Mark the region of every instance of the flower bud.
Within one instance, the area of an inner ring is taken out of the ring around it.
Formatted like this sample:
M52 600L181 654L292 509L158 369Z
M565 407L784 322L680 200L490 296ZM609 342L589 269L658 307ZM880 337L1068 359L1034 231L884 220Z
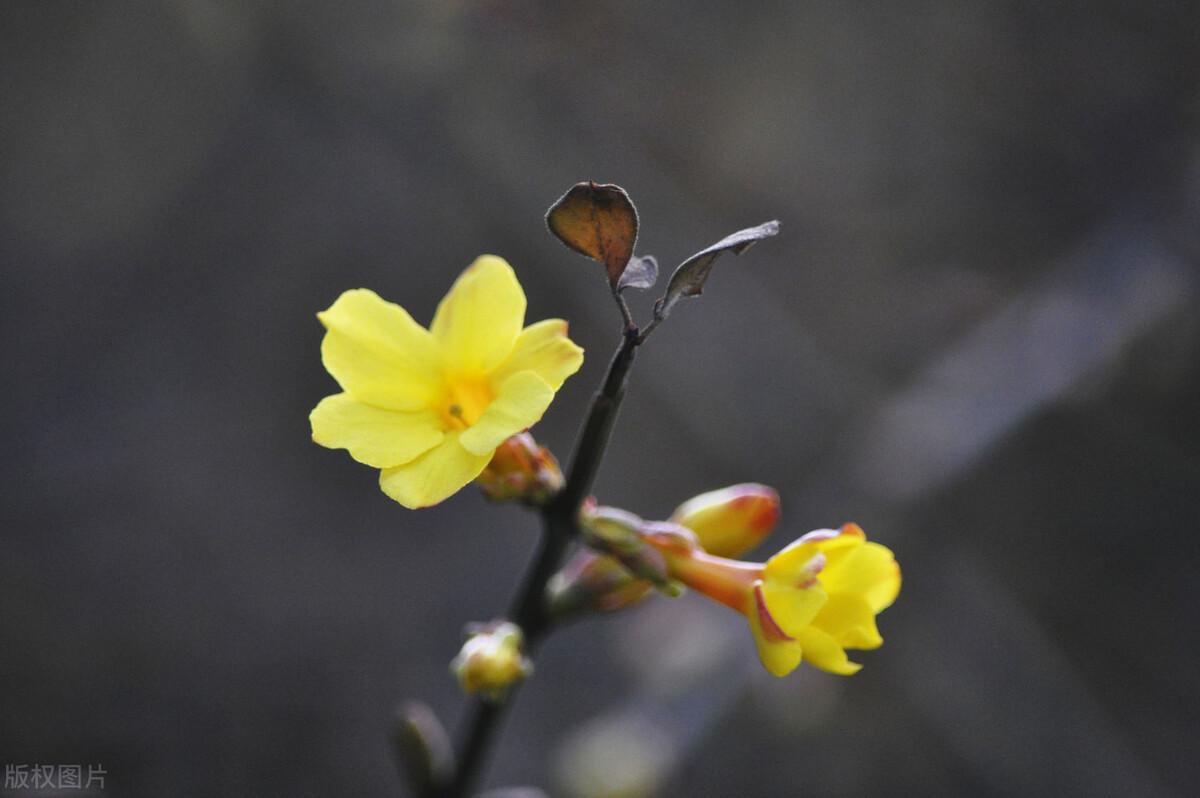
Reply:
M506 439L496 450L489 464L476 479L486 497L494 501L517 500L532 505L543 505L561 489L564 483L562 472L555 457L547 448L540 446L528 432L521 432Z
M678 541L692 537L689 531L678 526L645 521L636 515L617 508L598 506L586 502L580 513L580 524L583 540L593 550L613 557L634 575L650 582L661 591L670 596L679 596L683 587L670 577L664 557L655 546L650 545L643 535L656 533L670 535L673 544L684 545Z
M577 552L550 581L547 587L547 598L552 614L559 619L583 611L614 612L639 601L653 590L651 583L638 578L614 558L585 549Z
M532 662L522 654L523 635L520 628L508 621L498 620L469 630L469 637L450 665L451 670L457 677L463 690L468 693L481 693L489 699L497 700L509 686L531 674L533 670Z
M765 485L748 483L731 486L699 495L685 502L676 509L670 520L693 531L704 549L711 554L722 557L735 558L754 548L771 533L779 517L779 496L775 490Z

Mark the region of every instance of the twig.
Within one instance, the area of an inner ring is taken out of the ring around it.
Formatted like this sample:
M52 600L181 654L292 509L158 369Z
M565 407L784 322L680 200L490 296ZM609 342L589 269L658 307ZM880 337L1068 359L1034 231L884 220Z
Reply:
M635 329L637 326L627 302L619 287L613 287L612 291L614 299L617 304L622 316L626 330Z
M526 656L531 657L542 637L549 631L550 621L545 604L546 584L560 566L570 542L578 534L577 519L581 504L590 492L608 444L613 426L625 393L629 373L641 339L622 299L627 322L622 342L611 362L601 388L594 396L573 455L564 487L541 511L543 529L539 547L516 594L510 613L510 619L524 630ZM480 776L490 748L515 692L515 687L499 700L473 699L466 722L453 780L441 798L466 798Z

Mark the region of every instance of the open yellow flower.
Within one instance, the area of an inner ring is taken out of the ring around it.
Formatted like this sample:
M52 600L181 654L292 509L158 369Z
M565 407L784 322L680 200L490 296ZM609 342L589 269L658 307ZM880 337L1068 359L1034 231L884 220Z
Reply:
M763 666L775 676L786 676L804 660L822 670L843 675L855 674L862 666L849 661L845 649L874 649L883 644L874 617L893 603L901 586L900 570L890 549L867 540L861 528L851 523L838 530L818 530L810 532L762 564L740 562L710 555L700 550L662 549L672 577L747 616Z
M847 676L860 670L862 665L848 661L846 649L876 649L883 643L874 617L893 603L901 586L901 572L890 549L867 540L862 528L849 523L838 530L811 531L767 561L761 581L754 586L752 607L746 611L763 665L778 677L792 671L802 659L822 670Z
M345 448L356 461L380 469L380 486L386 494L409 509L437 504L476 478L502 441L539 421L563 382L582 365L583 351L567 337L567 322L552 318L523 328L527 300L510 266L499 257L484 254L465 270L441 302L428 331L419 325L404 309L363 288L346 291L318 317L327 330L321 347L323 364L344 390L322 400L310 415L314 442L330 448Z

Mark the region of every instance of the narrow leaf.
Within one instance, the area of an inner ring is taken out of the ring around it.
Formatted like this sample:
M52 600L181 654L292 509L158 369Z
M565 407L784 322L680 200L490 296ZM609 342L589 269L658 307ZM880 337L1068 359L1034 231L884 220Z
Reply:
M546 222L551 232L570 248L605 265L610 283L615 289L633 254L638 228L638 220L635 207L624 189L614 184L599 184L589 181L576 184L547 211Z
M618 291L630 288L644 290L654 287L658 277L658 265L656 259L652 256L636 256L631 259L621 275L616 286Z
M715 261L728 250L739 255L759 241L777 234L780 226L778 221L771 221L735 232L687 259L677 267L671 278L664 296L655 305L655 316L660 319L666 318L673 306L684 297L700 295Z

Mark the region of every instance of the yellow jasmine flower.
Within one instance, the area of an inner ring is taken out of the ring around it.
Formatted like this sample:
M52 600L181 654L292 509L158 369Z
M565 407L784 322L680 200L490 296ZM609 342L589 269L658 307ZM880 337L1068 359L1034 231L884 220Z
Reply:
M380 469L380 486L386 494L409 509L437 504L476 478L487 465L499 444L540 420L563 381L582 366L583 351L567 337L567 322L551 318L523 328L527 299L509 264L499 257L484 254L466 269L441 301L428 331L417 323L404 309L363 288L346 291L318 318L327 329L321 348L323 364L344 391L323 399L310 415L314 442L330 448L345 448L356 461Z
M762 662L775 675L786 675L803 660L825 671L845 675L856 673L862 666L848 660L846 648L866 650L880 647L883 641L876 626L875 616L893 603L901 586L901 572L892 552L878 543L868 542L862 528L849 523L838 530L819 530L809 533L767 561L761 582L755 584L753 606L747 613Z
M762 564L740 562L710 555L700 550L687 551L659 546L666 559L672 577L747 616L761 661L770 673L783 677L805 661L822 670L843 675L855 674L862 666L849 661L845 649L874 649L883 644L874 617L893 603L901 586L900 570L890 549L867 540L861 528L851 523L838 530L817 530L804 536Z

